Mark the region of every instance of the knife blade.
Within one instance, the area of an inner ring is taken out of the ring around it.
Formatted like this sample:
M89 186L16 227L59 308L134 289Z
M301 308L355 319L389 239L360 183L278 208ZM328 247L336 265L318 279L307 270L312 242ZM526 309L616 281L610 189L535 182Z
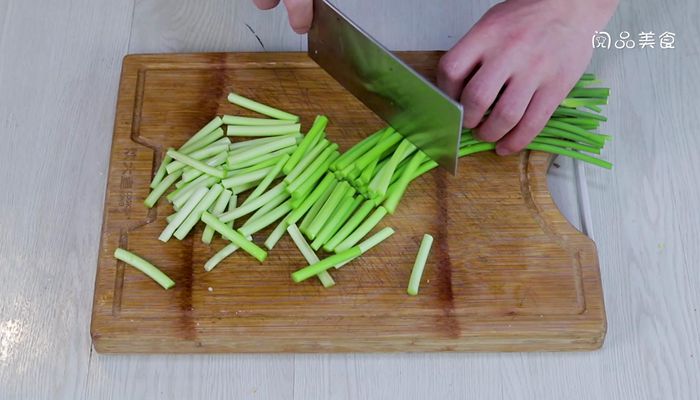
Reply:
M459 146L462 128L463 110L461 105L449 97L365 32L326 0L314 0L313 22L308 35L308 55L345 88L381 118L449 172L456 175Z

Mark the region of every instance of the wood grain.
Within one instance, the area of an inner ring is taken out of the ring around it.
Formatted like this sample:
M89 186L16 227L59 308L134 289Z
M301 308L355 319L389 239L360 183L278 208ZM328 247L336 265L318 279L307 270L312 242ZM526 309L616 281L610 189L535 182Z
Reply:
M489 154L462 159L459 178L437 171L414 182L398 213L383 222L399 233L348 267L333 273L339 284L327 291L314 282L294 284L288 274L306 264L288 239L282 240L262 266L243 253L237 253L212 272L206 273L201 266L220 244L211 247L200 244L197 230L187 241L162 244L157 239L170 208L164 201L151 211L140 205L148 192L148 183L165 149L183 142L212 116L240 112L224 98L232 90L299 115L306 127L317 113L330 117L329 138L346 149L383 123L302 53L218 53L194 55L130 56L124 61L108 182L92 324L94 347L101 352L248 352L564 350L595 349L603 343L605 323L596 252L592 242L569 225L556 208L546 188L547 155L526 153L505 159ZM130 249L155 263L177 282L175 289L165 292L137 272L114 260L112 253L117 246ZM427 231L437 239L418 298L405 295L405 288L419 239ZM406 60L432 78L439 53L405 53ZM254 238L262 242L269 229Z

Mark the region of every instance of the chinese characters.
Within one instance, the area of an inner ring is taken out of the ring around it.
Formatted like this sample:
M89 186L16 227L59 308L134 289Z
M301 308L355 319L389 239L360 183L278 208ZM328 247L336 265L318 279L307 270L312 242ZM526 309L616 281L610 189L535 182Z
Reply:
M612 36L608 32L602 31L596 31L592 37L591 42L593 48L608 49L614 48L617 49L631 49L635 48L644 49L675 49L675 40L676 34L672 32L666 31L658 35L653 31L641 31L635 37L628 31L624 31L620 32L617 39L613 40Z

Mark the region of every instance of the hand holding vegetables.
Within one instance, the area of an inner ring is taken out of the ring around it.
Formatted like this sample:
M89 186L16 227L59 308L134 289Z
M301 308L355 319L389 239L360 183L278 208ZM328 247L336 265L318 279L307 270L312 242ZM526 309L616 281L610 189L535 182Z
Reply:
M475 128L477 138L490 142L497 142L496 153L506 155L523 149L541 131L556 108L572 89L590 61L592 50L590 39L594 32L605 25L616 8L617 0L580 0L570 1L548 0L510 0L492 7L441 60L438 75L438 84L448 95L461 101L465 107L464 122L466 128Z
M438 84L447 94L463 103L465 128L473 129L476 138L489 142L498 142L495 149L498 154L507 155L524 149L543 128L557 107L573 88L589 63L592 53L590 40L595 31L605 26L617 6L618 0L507 0L491 8L441 60L438 70ZM306 33L311 25L313 16L312 0L284 0L292 28L298 33ZM253 0L259 9L271 9L278 5L281 0Z

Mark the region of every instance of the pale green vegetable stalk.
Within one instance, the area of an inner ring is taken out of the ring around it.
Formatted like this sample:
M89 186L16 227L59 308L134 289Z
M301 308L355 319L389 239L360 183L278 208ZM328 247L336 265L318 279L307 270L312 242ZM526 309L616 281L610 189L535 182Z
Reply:
M284 191L286 187L286 184L280 183L250 203L225 213L220 217L223 222L229 222L248 214L258 209L263 206L269 201Z
M494 150L497 144L494 143L478 143L478 144L459 149L459 158L467 155L485 151Z
M313 189L319 179L327 172L330 165L340 154L336 151L331 154L331 156L325 160L323 164L300 185L296 190L292 192L293 199L299 199L300 202L304 200Z
M356 171L360 172L383 153L394 146L400 141L402 140L402 136L396 132L393 128L388 128L380 141L363 155L357 159L354 163L349 165L346 169L351 168Z
M584 151L595 154L600 154L600 149L596 147L590 146L575 142L567 140L562 140L553 138L543 137L537 137L531 142L537 143L553 145L559 147L572 149L577 150Z
M545 126L537 137L550 137L570 140L578 142L583 142L589 145L600 147L603 147L595 141L571 132Z
M306 241L296 225L292 223L287 229L290 236L306 260L310 264L314 264L320 261L316 254Z
M267 143L251 148L244 148L246 151L239 150L235 153L230 153L228 163L230 165L240 164L245 161L250 160L265 154L273 152L273 151L296 145L296 138L289 136L280 137L280 140Z
M326 271L333 266L353 259L360 255L361 253L359 246L354 246L342 252L333 255L309 266L296 271L297 272L292 273L292 280L297 283Z
M595 105L603 105L607 104L607 99L594 99L572 98L566 98L561 102L561 106L571 108L576 108L582 106L600 112L600 108Z
M183 173L181 182L186 183L194 180L204 174L203 172L190 167L186 167L184 173ZM212 157L205 161L206 164L212 167L218 167L226 161L227 154L226 150Z
M347 182L341 182L335 189L329 198L321 208L318 213L310 224L306 232L308 238L312 240L316 238L317 235L323 227L329 220L336 209L342 200L346 195L353 196L356 190L350 186ZM339 209L337 212L341 212Z
M251 235L261 230L270 225L281 218L287 215L292 209L290 200L288 200L281 204L273 210L267 214L257 219L251 223L245 225L239 229L239 232L244 235Z
M331 144L321 153L317 159L312 162L306 170L293 181L289 183L288 190L291 194L293 192L312 177L316 171L322 167L327 159L329 159L336 150L337 150L338 146L337 144Z
M374 173L379 163L380 158L376 158L365 168L359 176L356 184L361 187L368 184L372 179L374 177Z
M182 172L183 171L179 171L174 174L171 174L165 177L165 179L161 180L155 188L151 192L144 201L144 205L148 208L152 208L169 187L181 176Z
M312 143L316 141L319 136L323 135L323 131L327 125L328 121L327 117L320 115L315 118L312 127L301 142L297 150L292 155L290 159L284 167L283 170L285 174L289 174L301 159L303 155L307 152Z
M303 152L302 159L306 156L321 140L325 139L326 133L325 135L325 131L317 135L312 139L310 144L304 153ZM300 144L301 140L297 143Z
M580 117L597 120L603 122L607 121L607 117L597 114L583 111L559 106L556 110L553 115L555 117L559 117L563 116L568 117Z
M594 145L603 146L607 140L611 139L610 135L606 135L595 133L590 132L580 127L564 122L560 120L553 119L548 121L546 125L548 128L552 128L565 131L570 132L579 136L583 138L590 143Z
M234 93L230 93L228 96L228 101L242 107L276 119L287 120L295 122L299 122L299 117L264 104L259 103L255 101Z
M182 195L182 192L190 190L196 186L200 183L207 180L211 176L206 175L202 175L197 178L191 182L187 182L178 186L179 182L175 185L177 189L168 194L166 197L167 200L172 203L174 199Z
M208 178L212 178L211 176L203 174L195 179L191 182L186 182L178 186L181 182L176 183L177 189L168 194L166 197L167 200L172 203L176 198L183 196L183 192L186 192L198 186L200 183L208 180Z
M183 208L184 205L197 190L202 189L206 190L217 182L217 178L208 176L205 180L195 185L189 190L184 191L178 196L173 200L173 207L179 210L179 209ZM190 189L189 187L186 189Z
M344 240L360 225L367 215L369 215L374 207L374 203L370 200L366 200L360 207L331 239L323 245L324 250L328 252L335 251L336 247Z
M330 145L330 140L322 139L305 155L287 175L284 179L286 183L291 183L293 181L301 174L302 174L311 163L318 158L321 153Z
M271 199L267 202L254 213L250 216L243 226L249 225L275 208L290 198L290 195L284 191Z
M172 214L171 214L166 217L166 222L169 223L177 216L177 212L176 212Z
M303 136L300 132L296 134L294 134L277 137L269 137L247 140L231 143L229 146L229 150L235 153L242 151L247 148L252 148L261 145L281 140L290 137L294 138L297 143L298 143L302 140Z
M301 124L293 124L289 125L267 126L238 126L232 125L228 126L226 133L227 136L251 137L279 136L291 134L300 133Z
M598 166L608 169L612 169L612 163L592 157L578 152L573 150L564 149L559 147L545 144L537 143L531 143L526 147L527 149L543 151L551 153L564 155L572 158L579 159Z
M176 283L164 273L148 261L131 252L118 247L114 253L114 257L120 260L142 272L155 281L165 289L171 289Z
M198 178L205 174L201 173L201 171L195 170L191 167L187 167L182 170L184 172L196 171L193 173L197 176L191 180L193 180ZM186 181L182 179L177 182L176 181L175 187L178 189L182 187L187 185L190 181Z
M229 169L227 166L227 177L229 177L246 174L250 172L258 171L258 170L274 166L278 162L280 158L287 154L275 154L275 157L265 158L267 160L242 168Z
M283 120L262 118L244 117L240 116L224 115L222 118L223 124L229 125L248 126L262 126L285 125L294 124L294 122L287 120Z
M208 123L203 127L196 133L186 141L186 143L180 148L181 150L185 148L189 145L195 142L214 131L221 126L223 122L219 116L215 117Z
M272 182L280 173L284 165L290 157L289 155L284 155L265 176L261 183L259 184L243 203L243 205L259 197L269 186Z
M274 167L268 167L263 169L251 172L245 174L237 175L232 176L223 180L222 184L225 188L229 188L242 185L243 184L263 179Z
M384 207L380 206L349 236L334 249L335 252L342 252L353 246L357 243L373 229L387 213L386 209Z
M174 235L178 240L183 240L200 219L203 212L207 211L213 204L223 191L224 189L219 183L210 188L206 195L200 201L175 232Z
M268 237L264 243L265 247L271 251L276 244L281 238L287 230L288 225L285 218L281 221Z
M240 247L233 243L230 243L224 247L208 260L205 263L204 268L206 271L210 271L214 269L219 263L239 249Z
M407 292L410 295L417 295L418 293L420 282L425 266L433 241L433 237L426 233L423 237L415 262L410 277Z
M206 187L201 187L196 190L194 194L192 194L184 205L177 213L176 217L168 224L159 237L159 240L166 242L170 239L176 230L183 222L205 195L207 194L208 190Z
M232 188L231 189L235 195L236 194L242 193L257 186L260 182L261 181L256 181L248 183L247 183L243 185Z
M407 140L405 138L399 145L397 149L390 159L380 170L369 185L369 191L371 195L382 198L385 196L395 170L401 161L409 154L416 150L416 147Z
M304 257L310 265L314 265L320 262L320 261L315 252L311 249L301 233L295 224L291 224L287 229L288 232L293 241ZM321 282L323 286L327 288L333 286L335 282L327 271L323 270L316 274Z
M224 212L231 199L233 195L230 190L223 190L210 210L213 215L218 216ZM213 228L207 225L204 230L202 236L202 243L210 244L213 238L215 231ZM235 199L234 201L234 209L235 207Z
M222 221L208 212L204 212L202 215L202 221L207 224L212 226L215 230L223 235L228 240L235 244L262 263L267 258L267 252L259 247L254 243L246 238L238 232L230 228Z
M228 210L226 211L231 211L235 209L237 206L237 195L234 190L232 193L233 193L230 199L229 200ZM232 221L226 222L226 225L233 229L235 220L230 220ZM220 217L220 214L215 216Z
M393 214L408 185L413 178L413 174L423 161L425 156L421 151L415 153L409 162L406 168L397 182L389 188L388 193L384 202L384 206L390 214Z
M167 153L170 157L185 164L203 172L209 175L222 179L225 177L225 171L217 168L211 167L205 163L194 159L173 149L169 149Z
M166 172L166 167L173 159L166 154L159 166L158 170L156 172L150 185L150 189L155 189L165 176Z
M330 169L333 171L341 171L354 162L377 144L387 129L388 128L382 128L366 138L354 146L344 153L332 164ZM338 178L342 176L337 173Z
M361 251L361 255L365 253L377 245L382 242L395 233L394 228L386 227L381 230L364 241L358 244ZM335 265L335 268L338 269L342 267L352 260L351 259Z
M362 196L355 197L346 195L333 214L327 221L310 246L315 250L317 250L333 236L350 217L355 210L359 207L363 200Z
M212 144L224 137L224 132L222 128L218 128L201 139L197 141L186 147L183 147L178 150L180 153L188 155L203 148Z
M188 154L189 157L196 160L203 160L209 157L214 156L223 152L227 152L229 147L229 142L227 138L222 138L222 140L214 143L208 146ZM187 165L179 161L174 161L168 165L166 169L168 173L172 173L178 170L186 167Z
M296 149L296 145L274 151L270 153L259 156L255 158L231 164L227 163L227 168L230 174L237 174L252 171L273 165L279 160L279 158L291 153ZM231 153L229 153L228 161L232 160Z
M310 208L319 201L319 200L328 190L328 196L333 189L327 189L331 186L335 186L337 182L332 174L327 174L321 182L314 189L290 215L286 220L289 225L294 224L305 215Z
M317 199L310 208L306 214L299 227L302 231L306 230L315 218L318 213L328 199L335 190L338 185L338 181L334 180L331 174L332 182L328 185L327 185L325 190Z
M233 253L241 247L233 243L230 243L224 247L213 256L205 263L204 268L206 271L210 271L214 269L218 264ZM253 239L250 237L245 238L249 241Z

